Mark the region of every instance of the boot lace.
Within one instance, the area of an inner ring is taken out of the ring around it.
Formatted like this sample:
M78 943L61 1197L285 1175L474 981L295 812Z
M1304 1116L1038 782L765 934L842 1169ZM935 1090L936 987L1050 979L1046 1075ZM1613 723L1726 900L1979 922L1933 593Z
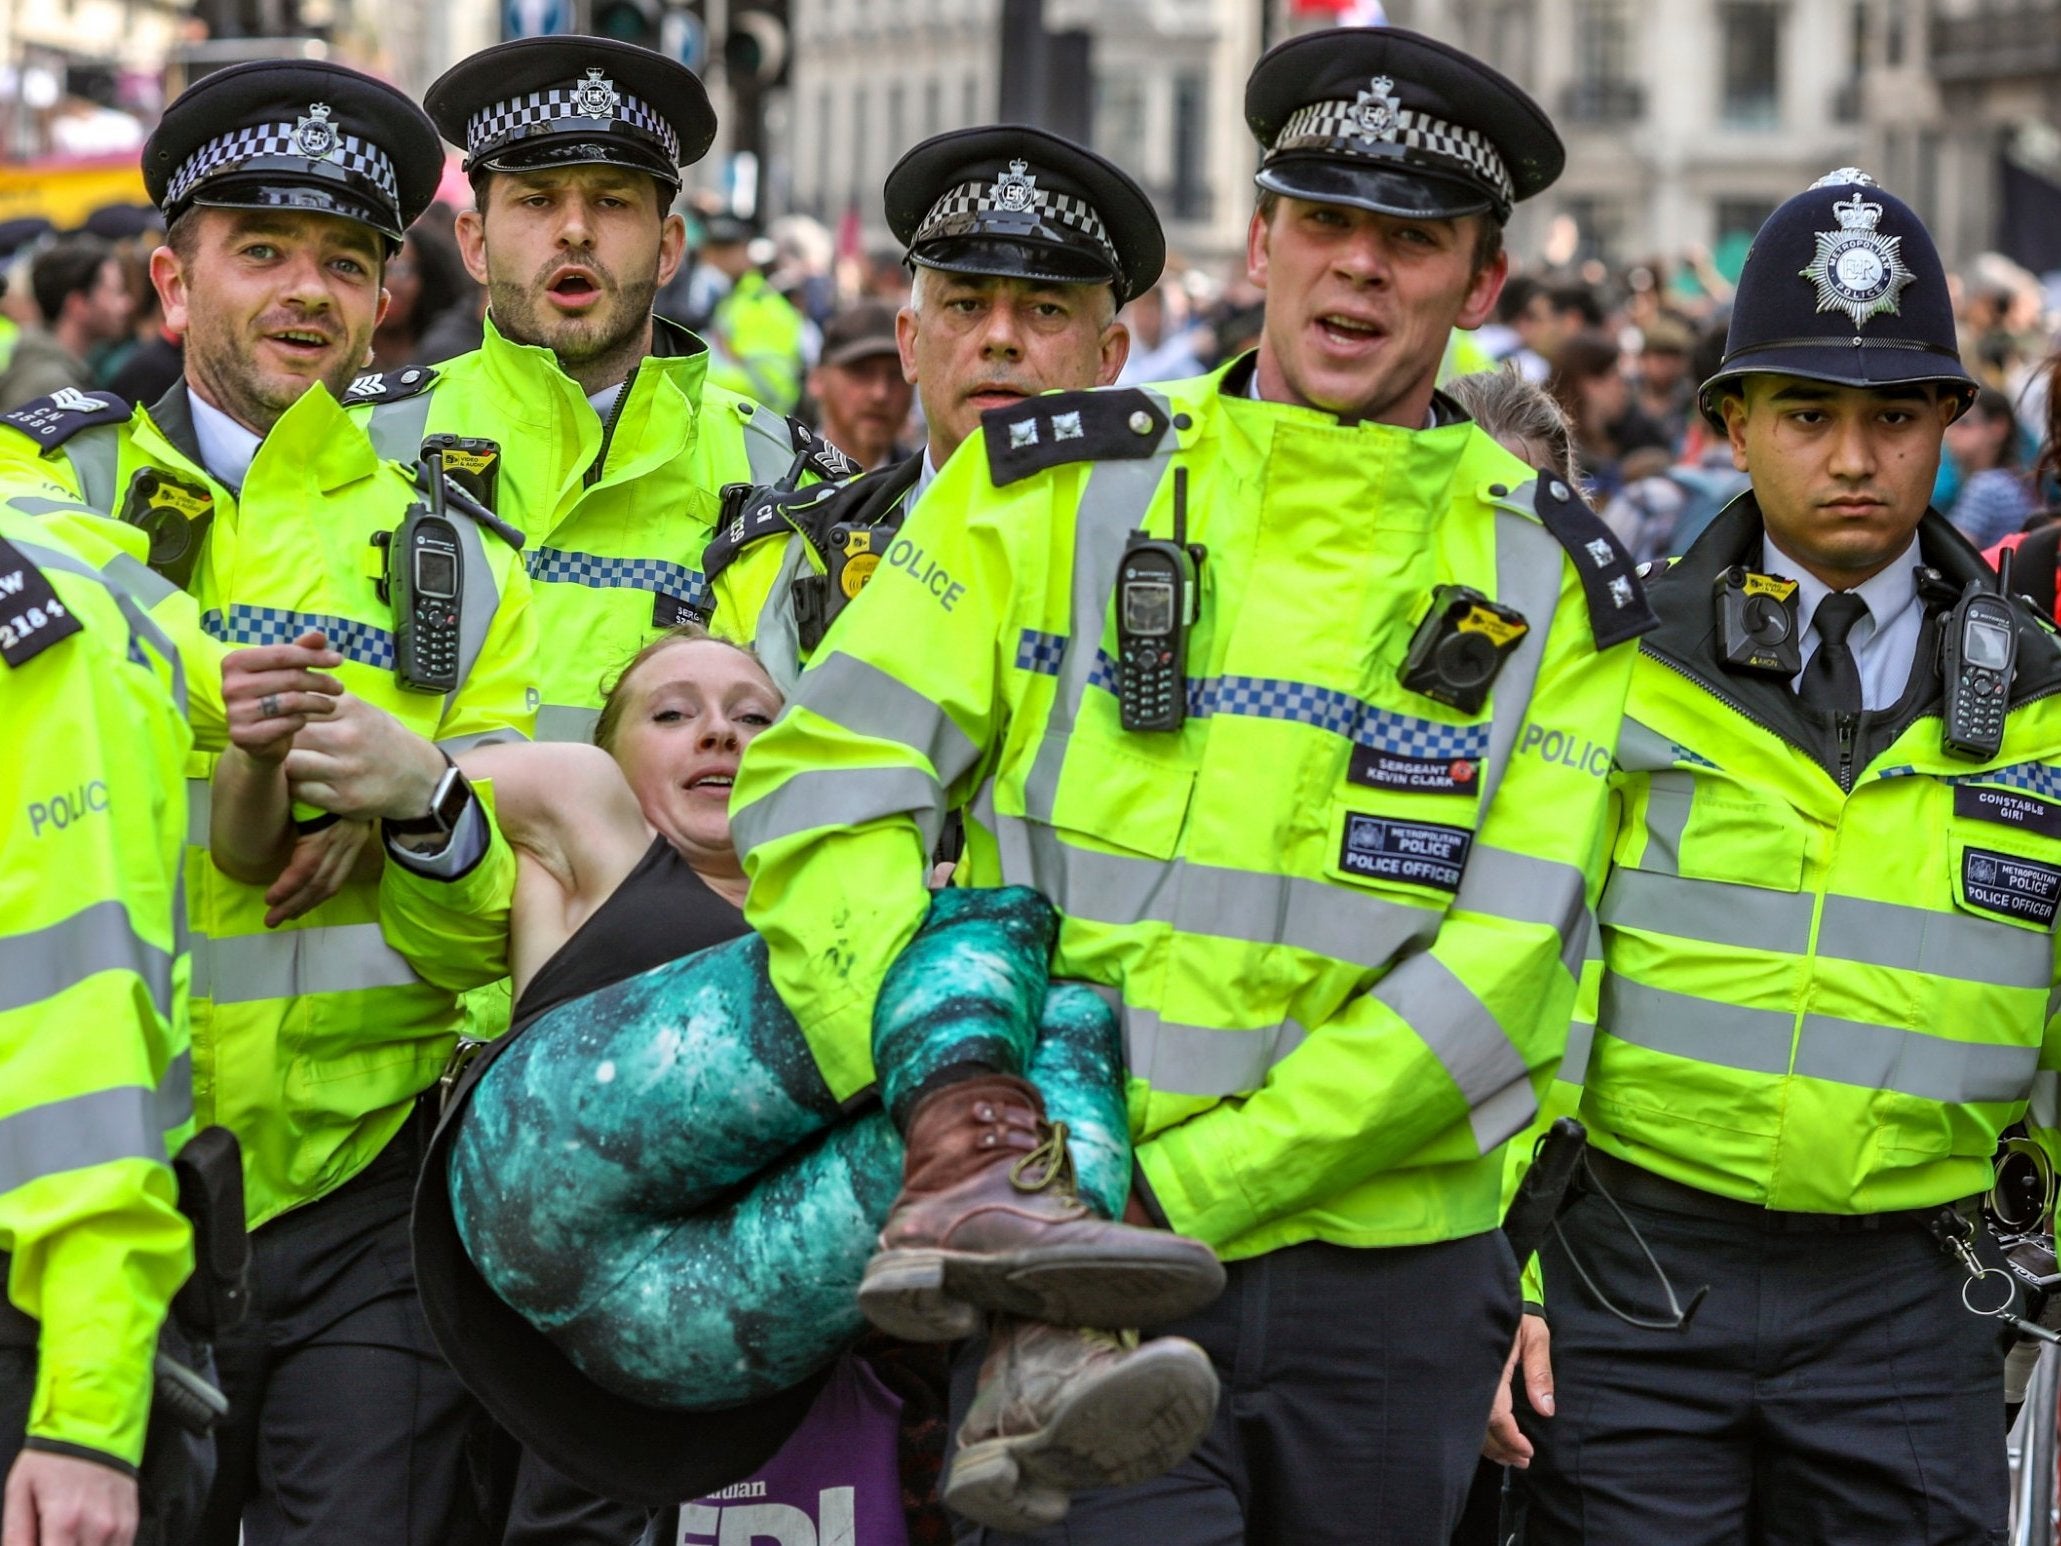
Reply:
M1011 1167L1008 1180L1015 1189L1029 1194L1054 1188L1065 1195L1075 1191L1075 1170L1067 1143L1068 1131L1065 1123L1061 1121L1044 1126L1043 1141L1033 1150L1022 1155Z

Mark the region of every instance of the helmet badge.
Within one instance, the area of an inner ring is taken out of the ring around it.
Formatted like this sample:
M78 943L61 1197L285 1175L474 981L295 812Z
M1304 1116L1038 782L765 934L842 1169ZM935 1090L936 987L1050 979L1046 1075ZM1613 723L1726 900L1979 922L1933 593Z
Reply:
M1393 139L1399 128L1400 101L1394 94L1394 81L1383 74L1372 79L1368 88L1358 93L1352 108L1352 118L1361 138L1378 141Z
M579 114L599 119L612 117L620 99L613 82L598 67L588 69L585 79L576 84L574 90L574 105Z
M1028 163L1021 159L1011 161L1008 171L998 176L993 188L991 197L996 208L1004 212L1019 213L1030 210L1037 201L1036 176L1028 174Z
M1845 313L1857 328L1878 315L1899 313L1899 293L1915 276L1900 256L1901 237L1881 235L1876 228L1885 208L1856 192L1850 199L1832 205L1840 229L1816 234L1816 249L1811 262L1799 273L1817 287L1817 312L1838 311Z
M307 114L298 119L293 136L294 146L300 154L312 160L320 161L334 158L340 149L340 140L337 128L330 120L330 106L320 102L311 104Z

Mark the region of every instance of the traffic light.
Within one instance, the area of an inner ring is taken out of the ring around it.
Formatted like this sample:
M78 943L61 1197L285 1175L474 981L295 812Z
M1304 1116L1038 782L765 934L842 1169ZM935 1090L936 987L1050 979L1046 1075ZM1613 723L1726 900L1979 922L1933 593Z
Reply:
M661 8L657 0L595 0L591 13L590 32L595 35L654 49L660 47Z
M728 77L734 86L748 90L766 91L787 86L791 63L790 0L731 0L728 33L724 41L724 60Z

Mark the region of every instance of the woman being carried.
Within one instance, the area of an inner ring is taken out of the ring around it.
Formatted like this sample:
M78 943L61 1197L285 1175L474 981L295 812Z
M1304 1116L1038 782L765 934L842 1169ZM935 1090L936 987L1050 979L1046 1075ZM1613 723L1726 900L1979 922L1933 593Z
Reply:
M1222 1270L1199 1243L1120 1223L1131 1167L1114 1019L1091 991L1045 981L1054 918L1028 890L943 891L897 967L874 1031L881 1103L841 1110L765 972L765 949L736 911L745 886L728 838L727 790L746 742L779 711L778 694L748 653L683 629L643 650L615 686L592 747L559 745L480 747L459 759L518 856L509 932L517 1027L466 1075L440 1132L417 1208L424 1295L452 1361L520 1438L575 1479L624 1497L635 1491L565 1445L561 1418L497 1384L465 1350L470 1316L437 1314L437 1261L478 1276L599 1392L679 1415L768 1403L781 1411L755 1452L762 1460L807 1406L808 1386L870 1319L918 1341L964 1336L989 1312L1014 1317L996 1338L945 1496L955 1508L1006 1529L1052 1522L1074 1489L1135 1480L1177 1462L1199 1438L1215 1402L1214 1378L1200 1349L1166 1338L1139 1349L1055 1327L1154 1324L1213 1298ZM287 712L242 732L216 786L216 851L226 865L276 860L287 794L349 816L419 817L442 755L348 695L324 711L269 676L243 677L230 656L224 694ZM452 843L483 848L482 798L459 820ZM422 1248L443 1216L464 1251ZM278 727L306 707L288 756ZM708 1425L740 1447L749 1422ZM600 1442L619 1450L639 1440L611 1431Z

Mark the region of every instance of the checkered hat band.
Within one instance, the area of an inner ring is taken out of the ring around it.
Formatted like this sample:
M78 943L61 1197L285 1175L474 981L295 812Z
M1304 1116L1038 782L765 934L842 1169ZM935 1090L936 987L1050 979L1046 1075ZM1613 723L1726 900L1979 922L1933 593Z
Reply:
M331 127L336 148L327 156L313 157L300 145L300 125L284 122L238 129L209 141L192 154L169 182L165 201L167 207L177 204L203 182L222 171L260 157L284 158L307 162L311 168L330 163L371 184L392 206L400 203L395 169L386 154L369 142Z
M1121 265L1100 214L1087 202L1072 195L1033 189L1028 206L1020 210L1006 208L995 196L995 182L969 181L950 190L931 207L913 241L912 246L942 235L961 234L940 229L951 222L987 213L1036 216L1076 233L1101 249L1121 272Z
M505 101L474 114L466 125L468 155L475 158L496 149L519 132L541 126L605 133L615 125L624 125L656 141L674 165L681 161L678 136L669 122L639 97L618 91L611 111L605 118L581 110L579 88L553 88Z
M1395 112L1392 127L1381 135L1368 135L1359 122L1356 104L1342 99L1311 103L1291 115L1269 151L1270 157L1290 152L1318 152L1370 160L1384 159L1367 148L1374 145L1392 145L1460 162L1499 191L1506 202L1515 200L1515 188L1500 152L1480 133L1407 108Z

